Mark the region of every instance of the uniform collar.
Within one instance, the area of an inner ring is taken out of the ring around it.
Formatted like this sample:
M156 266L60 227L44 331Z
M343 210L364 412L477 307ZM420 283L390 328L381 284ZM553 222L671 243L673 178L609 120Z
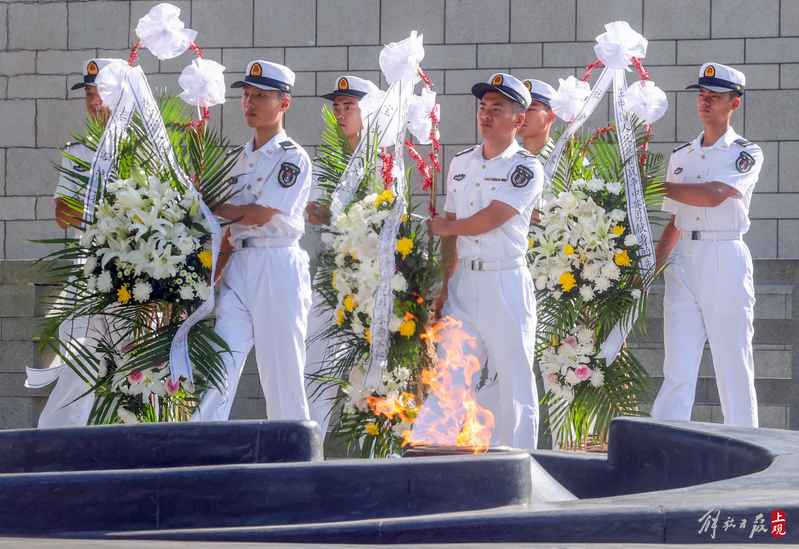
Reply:
M482 150L483 144L476 148L477 153L480 159L484 161L492 161L498 159L507 160L511 159L522 147L514 138L506 149L501 153L497 156L489 160L484 158Z
M731 125L728 129L712 146L703 148L710 149L724 147L728 147L741 137L735 131ZM695 141L696 148L702 148L702 140L705 132L701 132Z
M254 142L254 137L249 140L245 148L245 152L249 154L256 152L266 155L271 151L273 152L281 148L280 143L287 140L287 135L285 130L281 130L270 139L270 140L255 151L253 150Z

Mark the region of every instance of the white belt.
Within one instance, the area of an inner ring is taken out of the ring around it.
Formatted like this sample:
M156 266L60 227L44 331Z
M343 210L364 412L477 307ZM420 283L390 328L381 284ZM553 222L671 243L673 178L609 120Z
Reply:
M742 233L734 231L691 231L681 230L680 240L699 240L722 241L731 241L742 240Z
M458 261L464 269L474 271L495 271L512 270L526 265L526 260L524 256L511 259L493 260L484 260L477 258L462 258Z
M247 248L283 248L290 247L298 243L297 239L291 238L276 238L254 237L243 239L234 245L236 251Z

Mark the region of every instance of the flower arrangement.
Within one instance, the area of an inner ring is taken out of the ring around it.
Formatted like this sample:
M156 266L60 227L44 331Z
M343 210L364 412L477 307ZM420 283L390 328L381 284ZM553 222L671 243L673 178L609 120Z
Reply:
M170 345L182 322L205 303L211 291L212 253L209 221L201 214L200 199L211 208L228 200L232 190L226 175L239 156L220 135L202 126L193 125L184 105L175 97L162 97L158 106L181 169L193 179L200 195L190 192L181 180L159 163L142 125L136 120L115 146L115 168L104 183L92 216L79 237L47 241L64 247L44 258L54 281L64 285L65 290L50 303L50 315L40 337L41 345L56 351L63 362L85 380L96 397L89 423L111 423L141 421L187 421L205 389L225 382L220 354L228 347L214 332L211 321L205 320L192 327L188 335L189 352L194 372L193 381L185 377L174 379L170 373ZM58 341L58 326L80 316L90 316L90 339ZM64 175L74 184L76 208L88 182L90 164L73 156L76 169L63 169ZM95 150L105 129L99 122L90 120L81 141Z
M207 245L210 235L210 229L200 211L198 198L190 194L181 194L168 182L145 174L143 170L136 170L130 178L110 182L102 199L96 207L95 223L87 227L79 240L87 255L83 267L87 291L107 294L121 306L133 302L141 304L160 300L192 304L198 299L204 301L210 292L211 252Z
M597 129L592 135L572 137L552 185L552 197L540 213L540 221L531 231L528 264L536 287L538 303L537 356L546 394L541 402L548 408L549 427L557 443L563 446L575 446L585 441L590 433L603 440L612 418L621 415L640 415L640 402L648 392L648 375L629 347L624 347L611 365L601 355L601 345L617 325L645 315L647 283L653 274L644 275L641 266L642 256L638 240L632 232L627 215L622 163L618 151L615 127ZM642 123L637 126L638 159L647 207L654 210L662 196L663 155L647 153L646 149L650 135Z
M338 400L343 409L335 432L365 456L384 456L401 452L404 434L414 420L422 389L421 375L430 361L429 348L423 337L437 273L434 251L420 229L420 217L408 210L402 215L394 241L395 273L390 281L394 307L389 322L388 359L384 369L368 368L372 339L372 317L377 289L380 283L380 242L385 223L394 210L397 199L395 182L400 178L410 179L410 175L397 169L394 155L409 147L407 140L394 143L393 154L381 145L386 141L380 134L378 116L365 129L365 148L363 176L353 200L321 235L325 247L314 282L316 290L325 297L325 306L333 312L334 323L320 335L327 343L329 361L318 374L316 381L320 386L334 384L341 387ZM316 175L327 195L321 202L329 201L349 159L348 146L329 109L323 109L324 128ZM425 104L414 98L418 116L428 122L417 124L426 138L437 137L438 110L432 100L436 94L426 93ZM438 165L438 148L433 146L430 154L433 170L424 161L416 163L424 180L433 182L433 171ZM425 108L435 109L435 114L423 112Z

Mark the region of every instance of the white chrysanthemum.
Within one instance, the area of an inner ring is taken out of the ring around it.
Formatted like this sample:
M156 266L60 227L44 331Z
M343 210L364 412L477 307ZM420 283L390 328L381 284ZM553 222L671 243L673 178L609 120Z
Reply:
M628 247L635 246L639 244L637 237L633 234L629 234L625 237L624 241L624 245Z
M399 292L403 292L407 290L407 282L404 276L400 273L396 273L392 278L391 283L392 290Z
M97 369L97 378L99 379L105 377L108 373L107 360L104 355L99 358Z
M97 265L97 260L95 256L89 256L85 261L83 266L83 270L84 276L88 276L93 273Z
M579 292L581 297L585 302L590 301L594 299L594 290L589 286L588 285L580 287Z
M590 380L590 384L594 387L601 387L604 383L604 375L602 371L597 368L595 368L592 373Z
M620 194L622 189L622 184L619 182L609 182L605 185L609 193L616 195Z
M103 271L97 278L97 290L101 292L107 293L112 290L112 279L111 274L107 271Z
M150 283L145 281L140 280L135 283L133 290L133 295L134 299L140 303L148 302L153 289Z
M393 333L394 333L398 332L403 321L402 319L395 316L391 316L393 317L389 320L389 330Z
M194 298L195 294L194 288L191 286L185 285L180 288L179 294L181 299L186 300L191 300Z
M194 287L195 292L199 299L204 301L208 299L210 295L210 286L204 283L200 283Z
M139 421L135 414L123 407L119 407L117 410L117 414L120 420L124 424L135 424L139 423Z
M614 221L624 221L627 215L626 211L619 209L612 209L608 214L609 218Z

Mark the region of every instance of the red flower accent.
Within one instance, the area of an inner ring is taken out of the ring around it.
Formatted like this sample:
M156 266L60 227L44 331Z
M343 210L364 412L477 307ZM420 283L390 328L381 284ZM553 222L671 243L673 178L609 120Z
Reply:
M405 140L405 145L411 157L416 163L418 171L423 178L423 190L427 191L432 187L433 179L428 165L422 156L415 148L409 138Z
M138 52L141 47L140 41L135 42L130 51L128 59L128 63L131 67L135 64L138 59Z
M635 68L638 73L641 80L649 80L650 76L648 72L644 67L641 61L641 59L637 58L633 58L632 62Z
M384 150L382 150L379 155L379 157L383 163L381 172L384 182L384 188L386 189L390 188L394 180L393 172L394 160L392 154Z
M202 58L204 57L203 51L195 42L191 42L190 49L194 52L197 57Z
M592 73L595 69L600 68L604 66L603 62L597 58L592 64L587 65L583 73L580 77L580 80L584 81L588 81L590 78Z

